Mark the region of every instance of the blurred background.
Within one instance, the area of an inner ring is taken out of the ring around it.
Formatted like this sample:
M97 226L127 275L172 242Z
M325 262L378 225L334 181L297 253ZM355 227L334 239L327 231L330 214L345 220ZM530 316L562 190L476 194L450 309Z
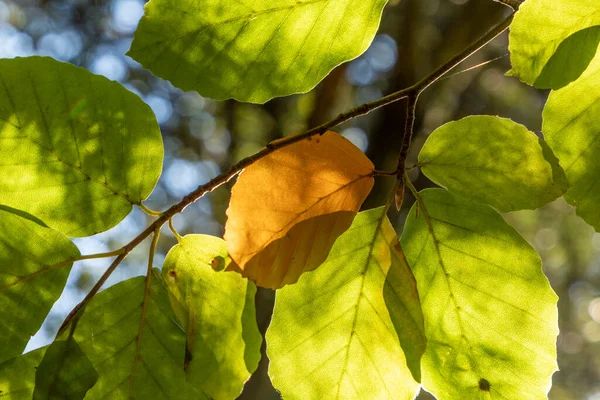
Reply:
M161 126L165 147L165 160L162 178L146 205L162 211L192 190L245 156L251 155L274 139L313 127L352 107L410 85L471 43L509 12L507 8L490 0L391 0L385 9L379 32L364 55L337 68L310 93L272 100L264 105L243 104L232 101L216 102L192 92L183 92L151 74L125 55L143 11L145 0L0 0L0 57L44 55L75 64L119 82L142 98L153 110ZM504 216L536 249L543 259L545 272L559 297L560 335L558 341L558 361L561 371L554 375L550 398L600 400L600 236L575 215L574 210L561 199L539 210L513 213ZM511 118L539 134L541 129L541 115L547 92L535 90L503 74L510 68L505 33L456 69L453 73L479 66L437 82L420 97L414 138L408 165L415 162L418 151L429 134L441 124L473 114L491 114ZM336 129L363 150L380 170L394 170L404 123L404 104L399 102L342 125ZM60 324L75 304L82 299L111 261L104 259L76 263L64 292L40 330L31 340L26 352L51 342ZM196 233L222 235L230 187L223 187L201 199L175 218L174 223L181 234ZM121 224L107 232L88 238L75 240L83 255L114 250L131 239L151 222L149 218L137 208ZM264 356L259 369L247 384L241 399L279 399L266 374L268 360ZM112 275L106 286L145 273L148 243L144 243ZM272 291L260 290L257 296L259 326L264 333L268 325L274 296ZM363 208L370 208L383 204L394 178L380 177ZM175 240L168 229L164 229L155 262L158 268ZM408 192L403 210L389 214L399 233L413 199ZM433 185L415 169L410 172L418 188ZM432 398L423 392L420 399Z

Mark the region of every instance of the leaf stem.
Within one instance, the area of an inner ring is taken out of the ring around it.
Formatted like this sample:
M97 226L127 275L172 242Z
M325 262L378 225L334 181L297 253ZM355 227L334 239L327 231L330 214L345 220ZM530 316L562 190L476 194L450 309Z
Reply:
M409 189L415 198L416 199L420 202L418 203L422 203L421 199L415 187L412 183L407 173L405 171L404 176L404 181L406 185Z
M159 217L163 215L163 213L161 212L155 211L150 209L140 202L138 205L145 213L151 216Z
M79 261L92 259L107 258L117 256L123 253L124 249L122 248L117 250L109 252L86 255L83 255L74 260L74 262Z
M172 218L170 218L168 222L169 228L177 240L177 242L181 242L182 237L180 235L175 228L172 221Z

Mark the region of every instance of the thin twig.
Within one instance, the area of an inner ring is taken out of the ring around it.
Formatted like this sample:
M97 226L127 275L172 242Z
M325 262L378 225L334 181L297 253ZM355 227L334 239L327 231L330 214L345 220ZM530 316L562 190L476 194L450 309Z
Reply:
M397 170L392 171L388 171L374 170L371 175L372 176L397 176L398 172Z
M409 94L406 106L406 114L405 125L403 133L402 146L399 155L396 168L397 174L396 173L397 180L393 194L394 199L397 211L400 211L404 199L405 183L404 175L405 171L405 162L409 151L414 129L414 124L416 116L416 108L419 92ZM391 204L391 195L387 202Z
M108 268L90 291L86 296L80 303L76 305L63 322L58 331L57 336L67 327L69 323L74 317L93 297L97 293L108 278L125 257L126 257L130 250L128 251L123 251L112 263Z
M413 134L415 118L416 118L416 108L418 97L418 93L414 93L416 94L411 94L408 98L406 109L406 116L405 125L401 150L399 155L396 169L398 172L397 174L400 179L404 173L405 169L405 161L407 157L411 142Z
M419 95L429 86L440 79L446 74L469 57L471 55L496 37L510 26L513 19L514 13L492 28L475 42L464 49L447 62L414 85L410 87L408 91L405 95L408 99L406 110L406 118L402 146L399 155L397 165L397 179L399 183L397 191L395 192L397 209L399 209L401 205L403 197L405 181L404 177L405 169L405 163L408 153L413 135L416 112L416 107Z
M154 232L154 236L150 245L147 270L145 281L145 289L142 304L141 316L139 329L136 338L136 346L134 358L134 361L129 379L129 385L130 397L133 398L136 367L140 360L140 353L142 338L147 312L148 301L150 292L153 264L154 257L160 233L160 226Z
M395 92L376 100L365 103L338 115L337 117L329 121L300 134L286 137L272 142L255 154L243 159L225 171L204 184L200 185L196 189L185 196L179 202L168 209L142 232L118 251L122 252L114 261L84 300L73 309L61 327L61 331L79 310L95 295L106 280L126 255L150 235L165 224L175 215L181 212L189 205L193 203L205 194L214 190L237 176L242 170L255 162L279 149L313 136L323 134L328 130L347 121L366 114L374 110L397 101L406 97L416 97L428 87L455 67L487 43L506 30L512 21L512 14L495 26L473 43L449 60L416 83L404 89ZM405 141L411 138L406 136Z

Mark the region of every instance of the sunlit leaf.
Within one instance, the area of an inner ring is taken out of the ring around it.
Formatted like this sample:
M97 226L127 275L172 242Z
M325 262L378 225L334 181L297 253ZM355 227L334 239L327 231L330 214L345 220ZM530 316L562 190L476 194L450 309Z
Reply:
M63 289L73 262L80 255L77 248L67 237L60 233L42 225L32 217L21 211L0 206L0 363L22 353L31 336L37 332L54 303L59 297Z
M349 230L339 237L326 262L315 271L304 274L296 284L280 289L277 293L273 318L267 333L267 350L270 361L269 374L274 385L286 399L413 399L419 388L412 375L419 377L419 361L425 347L423 321L414 279L403 257L396 234L382 208L359 213Z
M425 321L427 348L422 360L422 383L425 389L440 399L544 399L551 385L551 375L556 369L556 338L558 334L557 298L542 271L540 258L527 242L495 211L488 206L469 202L442 189L428 189L420 192L420 198L409 213L401 240L403 249L416 277Z
M118 84L81 68L44 57L0 59L0 203L29 212L50 226L72 237L90 235L107 229L117 224L131 211L133 204L138 204L149 195L157 181L162 168L163 147L159 128L151 109L137 96Z
M12 400L32 400L35 384L35 377L36 371L45 354L47 346L10 359L0 364L0 397Z
M355 214L373 186L373 165L367 157L348 140L333 132L328 133L284 147L259 160L243 171L233 189L229 207L227 211L228 218L225 230L229 253L244 274L260 286L278 288L290 283L294 283L303 272L314 269L324 261L336 238L349 227Z
M310 90L336 66L356 57L366 50L375 35L386 0L364 0L360 1L342 0L248 0L242 1L208 0L200 2L193 0L152 0L145 6L145 14L140 23L128 54L156 75L169 80L183 90L197 90L201 95L221 100L231 98L243 101L262 103L272 98Z
M153 273L150 284L149 296L145 297L145 277L137 277L124 281L97 294L84 309L73 336L100 376L97 382L87 393L86 400L105 399L136 399L140 400L155 399L208 399L186 382L184 370L185 344L185 333L177 323L170 305L167 291L163 286L157 271Z
M50 345L46 351L43 359L36 370L35 378L35 389L33 395L33 400L68 399L83 399L88 390L97 382L98 375L88 358L84 354L75 340L69 338L64 341L56 341Z
M561 196L567 189L566 179L558 161L546 143L525 127L510 120L494 116L472 116L445 124L434 131L426 141L419 155L419 163L424 174L434 182L466 198L491 205L504 212L525 209L534 209L542 206Z
M598 154L600 150L600 77L600 57L596 57L582 77L562 89L551 92L543 112L543 132L549 145L560 160L560 164L564 170L570 187L564 197L568 202L576 207L577 214L600 232L600 189L599 182L600 158Z
M262 339L257 327L254 306L255 285L235 272L216 271L224 266L228 259L226 243L221 238L205 235L188 235L180 239L179 243L168 252L162 271L163 279L167 286L173 307L187 335L185 369L188 382L212 399L234 399L239 395L245 382L258 365Z
M593 0L527 0L520 7L510 28L509 45L512 68L508 75L516 76L524 82L539 88L547 88L558 89L578 78L595 56L600 40L600 2Z

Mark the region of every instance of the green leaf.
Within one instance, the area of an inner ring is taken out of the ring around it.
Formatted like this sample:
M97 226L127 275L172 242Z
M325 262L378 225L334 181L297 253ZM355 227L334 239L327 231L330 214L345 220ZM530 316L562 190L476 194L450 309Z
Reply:
M160 175L163 155L162 141L157 122L151 110L140 98L117 83L83 69L45 57L30 57L0 60L0 203L22 209L36 216L50 226L72 237L86 236L109 229L123 219L131 210L133 204L138 204L150 194Z
M207 396L216 399L234 399L240 394L246 381L258 366L262 338L257 326L254 305L255 286L236 272L226 271L217 272L230 262L225 241L217 237L206 235L187 235L179 240L179 244L173 247L167 255L162 271L163 278L168 288L172 305L187 335L185 367L188 381Z
M32 217L21 211L0 205L0 363L22 353L32 335L38 331L51 308L62 292L74 260L80 256L78 249L66 236L40 224Z
M255 298L257 289L254 283L248 280L247 282L245 302L241 320L242 318L242 334L245 345L244 359L246 364L246 368L250 373L254 373L258 367L261 357L260 349L262 342L262 336L258 328L256 311Z
M145 277L138 277L124 281L97 294L83 310L73 336L100 376L97 382L87 393L86 400L104 399L109 398L146 400L147 399L207 399L186 382L184 371L185 341L185 334L178 324L170 306L167 292L156 270L152 274L147 296Z
M4 397L11 400L31 400L32 398L35 386L35 377L36 371L46 352L47 346L10 359L0 364L0 397Z
M509 44L512 68L508 74L538 88L547 88L558 89L579 77L595 55L600 41L600 3L596 0L577 0L576 4L571 0L529 0L521 5L510 27Z
M388 0L270 0L247 0L243 1L209 0L200 2L193 0L152 0L145 6L145 14L136 31L129 55L156 75L169 80L183 90L196 90L203 96L220 100L231 98L241 101L263 103L274 97L309 91L336 66L358 56L366 50L377 31L382 10Z
M421 192L407 219L401 242L416 278L424 316L427 339L427 349L422 360L423 387L440 399L544 399L551 385L551 377L556 368L556 338L558 334L557 298L542 271L540 258L531 247L498 213L488 206L469 202L443 189L427 189Z
M297 283L278 290L272 322L267 332L267 350L270 360L269 374L274 385L286 399L413 399L419 388L413 377L419 378L419 361L425 347L423 322L414 278L399 249L398 239L382 207L359 213L349 230L339 237L325 262L316 270L303 274Z
M419 155L419 163L424 174L434 182L468 199L491 205L503 212L525 209L534 209L542 206L561 196L567 189L566 178L555 157L545 143L525 127L508 119L492 116L472 116L456 121L450 122L436 129L426 141Z
M543 132L548 144L559 159L561 166L564 170L569 184L569 189L564 197L571 204L576 207L577 214L600 232L600 189L599 182L600 159L597 155L600 151L600 71L600 57L597 57L580 79L559 90L551 92L543 112Z
M91 363L74 340L70 338L65 341L56 341L49 346L45 353L45 355L38 367L35 376L35 389L33 395L33 400L67 399L75 400L78 399L83 399L88 390L95 384L98 379L98 375Z

